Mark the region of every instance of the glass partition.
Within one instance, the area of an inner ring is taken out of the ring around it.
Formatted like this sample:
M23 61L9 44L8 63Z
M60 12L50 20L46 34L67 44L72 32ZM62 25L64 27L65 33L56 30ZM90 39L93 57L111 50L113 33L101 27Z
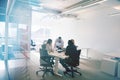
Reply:
M30 53L29 48L29 44L30 44L29 40L30 34L29 36L28 26L25 24L11 23L9 23L8 27L9 25L8 30L8 59L18 59L22 58L20 59L25 58L25 56L29 57L29 51Z
M4 47L5 45L4 54L5 54L4 59L5 64L6 76L8 76L8 79L4 79L7 80L28 80L29 74L28 70L29 68L28 64L30 49L30 39L31 33L30 35L31 23L31 7L27 4L25 4L21 1L19 0L15 0L15 3L14 0L10 0L10 2L8 1L9 2L8 5L9 5L8 9L9 9L6 15L5 30L4 36L5 35L4 41L5 39ZM27 1L25 2L27 3ZM26 75L28 76L25 76Z
M4 58L3 53L4 55L5 43L5 22L0 22L1 27L0 25L1 29L0 27L0 60L3 60Z

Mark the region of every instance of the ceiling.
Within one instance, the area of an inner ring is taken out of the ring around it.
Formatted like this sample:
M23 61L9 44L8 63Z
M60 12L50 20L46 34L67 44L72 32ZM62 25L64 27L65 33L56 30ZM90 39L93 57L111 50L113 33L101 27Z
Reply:
M80 13L85 13L85 14L89 11L99 11L99 10L103 11L107 11L108 14L113 15L120 14L120 10L117 10L113 8L116 6L120 6L120 0L15 0L11 0L11 5L13 2L14 1L15 1L13 8L13 12L15 10L17 6L20 6L24 8L28 8L30 9L31 7L31 11L36 11L42 13L50 13L57 14L61 16L70 17L76 17L80 15L82 14ZM0 16L6 13L6 6L7 0L0 0Z
M92 5L92 8L95 4L95 6L99 5L104 6L102 5L107 5L103 7L108 7L112 8L116 5L120 5L120 0L30 0L28 0L32 2L30 3L37 4L32 6L34 6L42 8L45 10L46 9L57 11L60 13L65 13L66 11L66 13L70 11L74 11L72 10L76 11L80 11L82 9L90 8ZM19 0L17 1L22 1L20 0Z
M96 10L101 9L113 9L114 6L118 6L119 5L120 7L120 0L29 0L29 6L30 4L33 8L31 9L41 12L45 12L43 11L47 12L51 12L61 14L65 14L65 13L69 14L73 13L72 14L76 13L75 14L79 15L78 11L79 12L82 10L89 9L93 9L91 8L95 9L96 7ZM23 0L15 0L21 2L25 3L25 1L23 2ZM26 1L27 3L27 0Z

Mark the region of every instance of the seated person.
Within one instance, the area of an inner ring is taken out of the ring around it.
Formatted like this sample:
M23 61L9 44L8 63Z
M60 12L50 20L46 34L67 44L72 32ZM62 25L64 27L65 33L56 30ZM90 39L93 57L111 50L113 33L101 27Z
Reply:
M50 52L54 51L52 49L52 40L50 39L48 39L47 42L45 40L41 47L43 48L41 49L45 52L43 52L44 54L42 55L46 55L44 56L51 58L50 61L53 65L54 64L53 60L54 58L50 56L49 57L49 52Z
M58 37L55 42L54 47L56 50L61 49L63 49L64 43L61 37Z
M68 42L68 46L66 48L65 56L66 55L70 57L64 59L60 59L60 62L65 69L67 71L71 70L68 68L68 65L74 57L73 55L77 53L77 49L72 40L69 40Z

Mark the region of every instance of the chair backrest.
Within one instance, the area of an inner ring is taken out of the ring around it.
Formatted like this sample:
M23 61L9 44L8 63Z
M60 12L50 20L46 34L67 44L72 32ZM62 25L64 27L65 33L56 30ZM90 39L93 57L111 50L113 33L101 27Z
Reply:
M40 51L40 57L48 56L48 53L46 49L40 49L39 53Z
M41 66L45 64L47 64L49 63L45 60L47 60L47 56L48 56L47 50L41 49L40 49L39 53L40 51L40 64Z
M71 61L67 64L74 67L75 67L79 65L79 62L81 50L79 50L74 54L73 55L71 58L72 59L68 59Z
M31 41L31 46L36 46L35 42L32 40Z

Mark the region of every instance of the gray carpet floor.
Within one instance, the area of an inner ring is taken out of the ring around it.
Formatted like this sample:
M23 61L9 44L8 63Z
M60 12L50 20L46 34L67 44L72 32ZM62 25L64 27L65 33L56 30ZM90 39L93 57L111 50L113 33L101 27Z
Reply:
M80 74L75 74L75 76L76 77L72 78L68 75L64 75L63 73L64 69L61 65L60 63L59 66L59 73L63 76L61 77L55 75L49 74L51 73L46 74L44 80L116 80L120 80L120 79L118 79L118 78L111 75L107 74L103 72L102 73L100 69L101 63L101 61L89 59L82 59L81 57L80 61L80 65L77 67L79 67L78 71L82 73L82 76L78 75ZM36 70L40 69L38 68L39 64L39 58L37 55L38 59L38 61L36 57L33 57L32 55L30 62L28 63L30 63L30 67L29 67L30 69L29 68L30 73L30 79L33 80L42 80L43 78L41 77L43 72L41 72L37 75L35 74L36 72ZM32 61L32 56L33 58L33 59Z

